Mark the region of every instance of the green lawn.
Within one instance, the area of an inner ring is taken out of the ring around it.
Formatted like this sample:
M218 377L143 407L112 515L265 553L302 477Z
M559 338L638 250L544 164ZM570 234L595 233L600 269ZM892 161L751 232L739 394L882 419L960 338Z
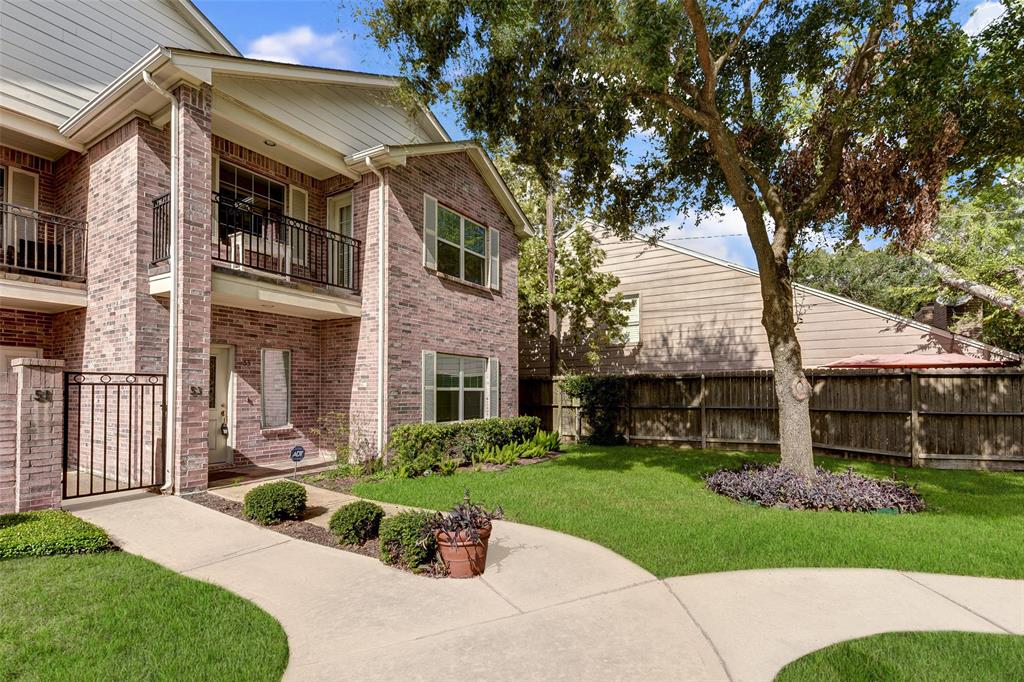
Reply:
M503 506L509 519L565 532L601 543L661 577L728 570L776 567L873 567L1024 579L1024 476L1020 474L896 468L898 476L918 486L930 509L924 513L901 515L773 510L739 503L707 491L700 474L747 461L776 461L775 455L678 450L669 448L576 446L566 455L551 462L495 472L464 471L448 477L439 476L358 484L354 492L367 498L443 510L461 500L464 487L470 490L475 501ZM851 466L862 473L883 477L894 471L892 466L821 457L817 463L832 468Z
M916 632L912 633L890 633L843 642L812 653L786 666L776 678L776 682L843 682L854 680L861 682L919 682L933 680L945 682L999 681L1024 679L1024 637L1005 635L953 632Z
M279 680L289 657L286 635L277 621L252 603L218 587L182 576L140 557L116 551L0 560L0 680ZM69 515L49 512L41 514L0 516L0 540L17 549L29 541L38 553L95 551L89 545L107 546L104 532ZM26 528L15 535L15 525Z

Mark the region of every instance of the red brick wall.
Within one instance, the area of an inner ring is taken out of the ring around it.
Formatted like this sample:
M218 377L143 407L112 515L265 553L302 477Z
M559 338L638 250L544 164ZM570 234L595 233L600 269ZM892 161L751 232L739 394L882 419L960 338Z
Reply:
M411 158L406 166L390 170L389 227L389 426L421 420L421 350L428 350L466 355L499 358L501 377L501 417L518 415L518 332L516 282L518 245L513 225L465 153ZM493 292L441 279L422 266L423 193L429 194L445 205L483 225L501 230L501 291Z
M46 358L54 357L52 354L53 316L48 313L0 308L0 346L34 347L43 349ZM0 374L5 370L0 369Z

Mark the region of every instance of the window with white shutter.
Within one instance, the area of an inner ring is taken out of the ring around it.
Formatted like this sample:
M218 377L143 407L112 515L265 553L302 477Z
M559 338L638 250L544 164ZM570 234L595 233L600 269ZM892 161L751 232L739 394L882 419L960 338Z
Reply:
M429 195L424 194L424 266L433 269L437 268L437 202L435 198Z
M488 410L487 381L488 360L484 358L443 354L436 354L434 396L435 421L440 422L448 422L484 418ZM424 383L425 401L429 387Z
M500 417L500 374L499 361L497 357L493 357L488 359L487 404L487 411L486 413L488 417Z
M436 354L432 351L422 351L422 392L421 396L422 404L422 422L432 422L436 421Z
M494 290L500 290L500 234L497 229L489 228L489 287Z

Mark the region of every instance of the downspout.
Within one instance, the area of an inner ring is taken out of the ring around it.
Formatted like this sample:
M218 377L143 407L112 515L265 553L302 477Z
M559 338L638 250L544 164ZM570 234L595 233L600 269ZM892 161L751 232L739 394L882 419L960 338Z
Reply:
M378 359L377 408L377 435L378 455L383 458L385 453L387 399L386 395L387 379L387 273L387 243L386 196L388 189L385 173L373 165L372 161L368 156L365 160L367 166L378 178L378 294L377 337Z
M174 96L155 82L147 71L143 71L142 76L144 83L169 101L171 109L170 126L170 188L168 225L169 233L169 271L170 275L167 376L165 382L166 387L165 432L165 482L161 489L162 493L172 492L174 484L173 467L175 451L175 412L177 393L177 383L175 377L175 363L177 351L177 321L178 299L177 266L178 212L180 176L178 142L180 125L178 111L179 104Z

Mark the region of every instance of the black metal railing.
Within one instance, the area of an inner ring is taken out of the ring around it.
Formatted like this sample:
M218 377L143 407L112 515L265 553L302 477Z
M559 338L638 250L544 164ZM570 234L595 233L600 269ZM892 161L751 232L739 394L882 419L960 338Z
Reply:
M358 292L360 286L358 277L361 241L316 226L300 220L264 210L244 201L214 193L212 199L212 257L213 261L279 275L320 285L327 285ZM169 252L169 206L168 195L155 199L153 206L153 262L157 263L167 259Z
M133 373L65 372L64 380L63 499L70 499L125 490L161 486L165 481L166 395L165 374Z
M36 276L86 282L87 256L87 227L85 222L55 214L0 201L0 268L22 272Z

